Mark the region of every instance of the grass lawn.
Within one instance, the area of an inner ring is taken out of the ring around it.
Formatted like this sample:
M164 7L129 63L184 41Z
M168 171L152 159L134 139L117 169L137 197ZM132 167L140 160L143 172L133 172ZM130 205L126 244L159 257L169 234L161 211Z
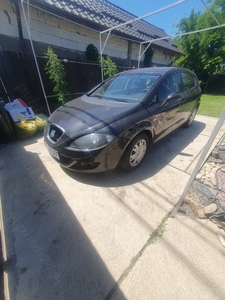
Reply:
M201 98L201 103L199 108L197 114L207 116L216 117L219 118L222 112L225 107L225 94L224 96L220 95L215 95L203 94Z

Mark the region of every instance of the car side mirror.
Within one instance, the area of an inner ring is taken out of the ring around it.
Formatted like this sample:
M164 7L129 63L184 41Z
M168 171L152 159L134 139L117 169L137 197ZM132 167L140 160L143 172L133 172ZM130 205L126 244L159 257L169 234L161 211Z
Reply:
M177 102L181 100L181 96L179 94L175 93L171 93L171 95L170 93L164 101L163 101L159 107L166 106L168 106L166 105L172 102Z

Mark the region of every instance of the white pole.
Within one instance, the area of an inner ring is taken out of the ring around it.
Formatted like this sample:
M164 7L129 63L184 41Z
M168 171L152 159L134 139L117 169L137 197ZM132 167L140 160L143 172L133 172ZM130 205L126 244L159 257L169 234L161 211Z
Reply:
M142 44L140 42L139 49L138 62L138 70L140 68L140 64L141 54L141 48Z
M101 71L101 76L102 82L104 80L103 71L102 56L102 48L101 35L101 31L99 34L100 49L100 57Z
M188 1L189 0L181 0L177 2L175 2L169 5L157 10L152 12L136 18L128 21L124 23L120 24L116 26L114 26L101 32L101 33L105 33L112 30L116 29L123 26L134 22L145 18L150 16L156 14L173 7L181 4Z
M29 23L30 25L30 19L28 24L23 4L23 0L21 0L21 4L24 17L27 30L31 46L35 62L39 78L42 90L45 100L47 108L49 115L51 115L50 107L49 106L46 95L43 83L40 72L34 48L33 43L30 32L30 28ZM29 6L29 3L28 4Z
M147 41L141 42L141 44L145 44L146 43L158 41L170 38L171 39L175 37L185 36L186 35L202 32L214 29L225 27L225 24L221 24L221 25L214 26L207 28L200 29L195 31L186 32L181 34L171 35L173 36L167 36L160 38L148 40Z
M222 126L225 119L225 107L211 135L208 140L198 161L193 171L185 188L179 200L172 211L171 216L174 216L179 209L186 195L188 190L196 176L212 144L215 139L215 138L221 127Z

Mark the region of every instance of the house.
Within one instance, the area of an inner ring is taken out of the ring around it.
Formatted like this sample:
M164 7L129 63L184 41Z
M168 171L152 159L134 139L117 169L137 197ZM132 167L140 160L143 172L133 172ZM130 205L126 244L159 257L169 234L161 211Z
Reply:
M30 0L26 1L10 0L1 0L0 15L0 52L3 56L0 59L0 75L5 77L12 61L20 57L20 64L23 63L21 56L24 58L25 54L33 56L30 40L31 39L34 47L35 53L41 65L40 58L44 56L48 47L51 46L55 51L59 57L73 60L82 61L86 60L85 53L86 49L89 44L94 44L99 51L100 32L136 18L135 16L113 4L106 0ZM138 21L113 29L110 34L104 49L103 54L107 54L118 66L129 67L137 67L139 55L139 48L140 42L152 39L162 38L167 36L165 31L143 20ZM157 66L170 65L176 56L182 53L173 40L167 38L162 40L154 41L151 46L154 52L152 60L152 64ZM16 89L19 83L11 83L13 75L8 75L8 79L5 79L5 87ZM16 72L26 72L25 77L30 77L30 67L22 67ZM31 93L31 88L28 88L33 82L27 83L30 79L21 79L21 73L19 78L24 82L26 81L26 89ZM108 36L102 33L103 44ZM13 66L10 67L15 69L18 63L14 62ZM27 26L30 28L30 36L28 35ZM32 89L35 91L36 87L33 83ZM141 60L143 65L144 55ZM0 83L0 91L3 90ZM16 56L12 59L12 55ZM86 89L90 89L89 85ZM24 95L19 94L20 97Z
M29 9L31 36L35 46L35 52L41 56L46 49L46 45L51 45L62 50L60 52L79 59L85 59L84 55L86 48L89 44L94 44L99 50L99 32L126 22L136 18L135 16L106 0L29 0ZM112 58L116 59L118 64L127 65L137 64L139 48L139 43L147 40L160 38L168 36L164 30L154 26L143 20L139 20L112 31L103 53L108 55ZM23 14L21 10L21 5L15 0L2 0L0 11L0 24L1 44L2 50L23 51L25 50L20 48L30 48ZM171 38L153 42L152 46L154 53L152 63L157 66L164 65L169 65L176 56L182 53ZM27 6L28 5L24 4L25 10L28 14Z

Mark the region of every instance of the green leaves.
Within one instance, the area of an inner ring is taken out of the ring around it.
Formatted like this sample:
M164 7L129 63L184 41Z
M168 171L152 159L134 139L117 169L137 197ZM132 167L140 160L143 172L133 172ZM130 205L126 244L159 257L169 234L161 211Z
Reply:
M66 94L67 94L66 83L66 79L65 81L66 76L63 64L62 62L53 51L49 46L46 55L48 59L48 60L45 67L46 74L48 74L49 78L53 85L53 91L57 96L58 100L61 104L65 103L67 99Z
M184 56L179 58L175 63L175 65L189 68L199 75L208 75L223 74L225 71L225 28L223 27L183 36L176 39L176 42L184 53ZM202 14L193 10L188 18L181 19L177 27L179 33L183 33L211 27L218 25L216 21L206 9ZM225 23L225 0L209 0L209 8L221 25Z
M113 62L112 61L110 57L108 56L104 56L106 57L102 57L102 66L103 70L104 80L116 74L117 72L116 64Z
M154 52L152 48L150 47L145 51L144 66L145 67L151 67L152 65L152 58L154 54Z
M93 44L89 44L86 49L85 56L86 54L86 59L90 61L97 62L98 62L99 58L99 55L98 50Z

